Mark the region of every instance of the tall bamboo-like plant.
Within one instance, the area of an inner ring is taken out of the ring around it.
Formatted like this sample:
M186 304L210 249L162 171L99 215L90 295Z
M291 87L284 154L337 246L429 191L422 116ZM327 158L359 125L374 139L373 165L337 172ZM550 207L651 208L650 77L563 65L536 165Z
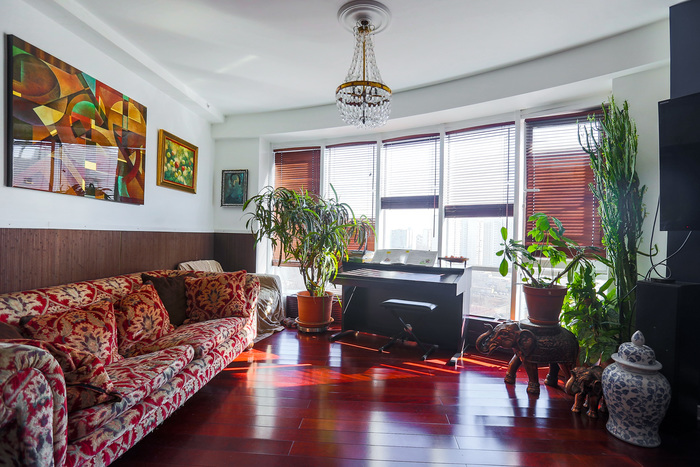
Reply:
M373 231L371 221L365 216L356 219L350 206L339 201L335 189L333 198L326 199L303 190L297 192L284 188L275 188L268 186L245 203L243 209L254 204L254 210L248 214L246 226L254 234L256 244L264 238L269 238L274 248L279 247L279 264L291 261L297 262L307 290L311 296L324 296L326 285L337 275L339 261L347 256L349 242L355 238L362 245Z
M599 210L603 235L603 243L614 279L619 309L620 330L619 343L629 341L635 319L636 294L635 289L638 278L637 265L637 257L642 235L642 225L646 212L643 202L643 196L646 190L646 186L641 186L636 170L638 136L635 123L630 117L627 100L620 109L612 96L608 105L603 104L603 117L600 121L590 117L588 124L584 126L585 140L580 142L582 148L588 153L595 181L589 186L599 203Z

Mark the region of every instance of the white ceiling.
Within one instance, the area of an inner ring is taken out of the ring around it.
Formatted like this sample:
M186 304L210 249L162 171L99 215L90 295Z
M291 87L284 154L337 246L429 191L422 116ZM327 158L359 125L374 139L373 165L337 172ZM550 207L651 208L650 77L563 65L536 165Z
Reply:
M210 105L223 115L252 113L333 104L335 88L343 81L352 57L353 37L337 20L337 13L345 0L52 0L71 16L115 44L123 44L123 50L143 64L169 75L167 79L201 99L200 105ZM396 92L455 79L544 56L617 34L666 18L669 6L679 0L382 0L392 13L390 25L375 37L375 53L384 81ZM50 0L26 0L46 4Z

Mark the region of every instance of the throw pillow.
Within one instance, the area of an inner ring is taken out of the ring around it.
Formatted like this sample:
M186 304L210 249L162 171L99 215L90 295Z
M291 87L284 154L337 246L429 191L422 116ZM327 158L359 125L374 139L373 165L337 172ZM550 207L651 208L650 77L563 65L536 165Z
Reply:
M121 400L120 394L113 390L113 384L105 369L104 364L96 357L89 353L60 344L30 339L14 339L9 342L14 344L29 345L41 348L47 351L56 359L64 374L66 386L66 400L68 413L103 403Z
M102 300L79 309L70 309L65 311L33 316L26 322L21 322L24 335L29 338L64 345L93 354L105 364L109 364L122 358L118 353L116 326L113 304L108 300Z
M185 275L169 277L157 277L146 274L141 275L143 283L151 282L155 288L167 311L171 324L178 326L182 324L187 317L186 313L187 303L185 288L185 278L190 275Z
M0 340L13 339L22 339L23 337L20 331L19 327L8 324L9 323L0 322Z
M232 273L222 273L211 276L196 278L185 278L187 301L187 319L184 324L219 318L239 316L244 317L249 316L250 310L245 307L246 299L244 288L246 274L245 270Z
M139 345L152 342L175 329L170 322L168 313L152 283L146 283L137 290L123 297L115 304L115 308L119 353L123 356L128 357L136 354Z

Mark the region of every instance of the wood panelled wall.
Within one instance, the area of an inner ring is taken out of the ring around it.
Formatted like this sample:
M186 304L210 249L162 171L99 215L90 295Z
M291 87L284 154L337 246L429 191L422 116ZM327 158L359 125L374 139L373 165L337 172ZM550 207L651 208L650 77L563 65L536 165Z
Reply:
M244 269L249 272L256 272L255 242L253 234L221 233L214 233L214 257L221 264L224 271L234 271Z
M255 257L252 234L119 231L45 229L14 229L2 228L0 232L0 293L24 290L129 273L159 269L174 269L180 262L202 259L217 259L227 271L243 269L255 272Z

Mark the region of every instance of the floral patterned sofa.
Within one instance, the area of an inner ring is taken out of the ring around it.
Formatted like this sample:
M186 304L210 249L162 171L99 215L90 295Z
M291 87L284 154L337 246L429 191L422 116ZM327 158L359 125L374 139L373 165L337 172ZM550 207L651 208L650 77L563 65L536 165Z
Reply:
M206 383L253 343L257 333L256 306L260 285L257 277L246 272L218 273L158 270L0 295L0 465L108 465L161 423Z

